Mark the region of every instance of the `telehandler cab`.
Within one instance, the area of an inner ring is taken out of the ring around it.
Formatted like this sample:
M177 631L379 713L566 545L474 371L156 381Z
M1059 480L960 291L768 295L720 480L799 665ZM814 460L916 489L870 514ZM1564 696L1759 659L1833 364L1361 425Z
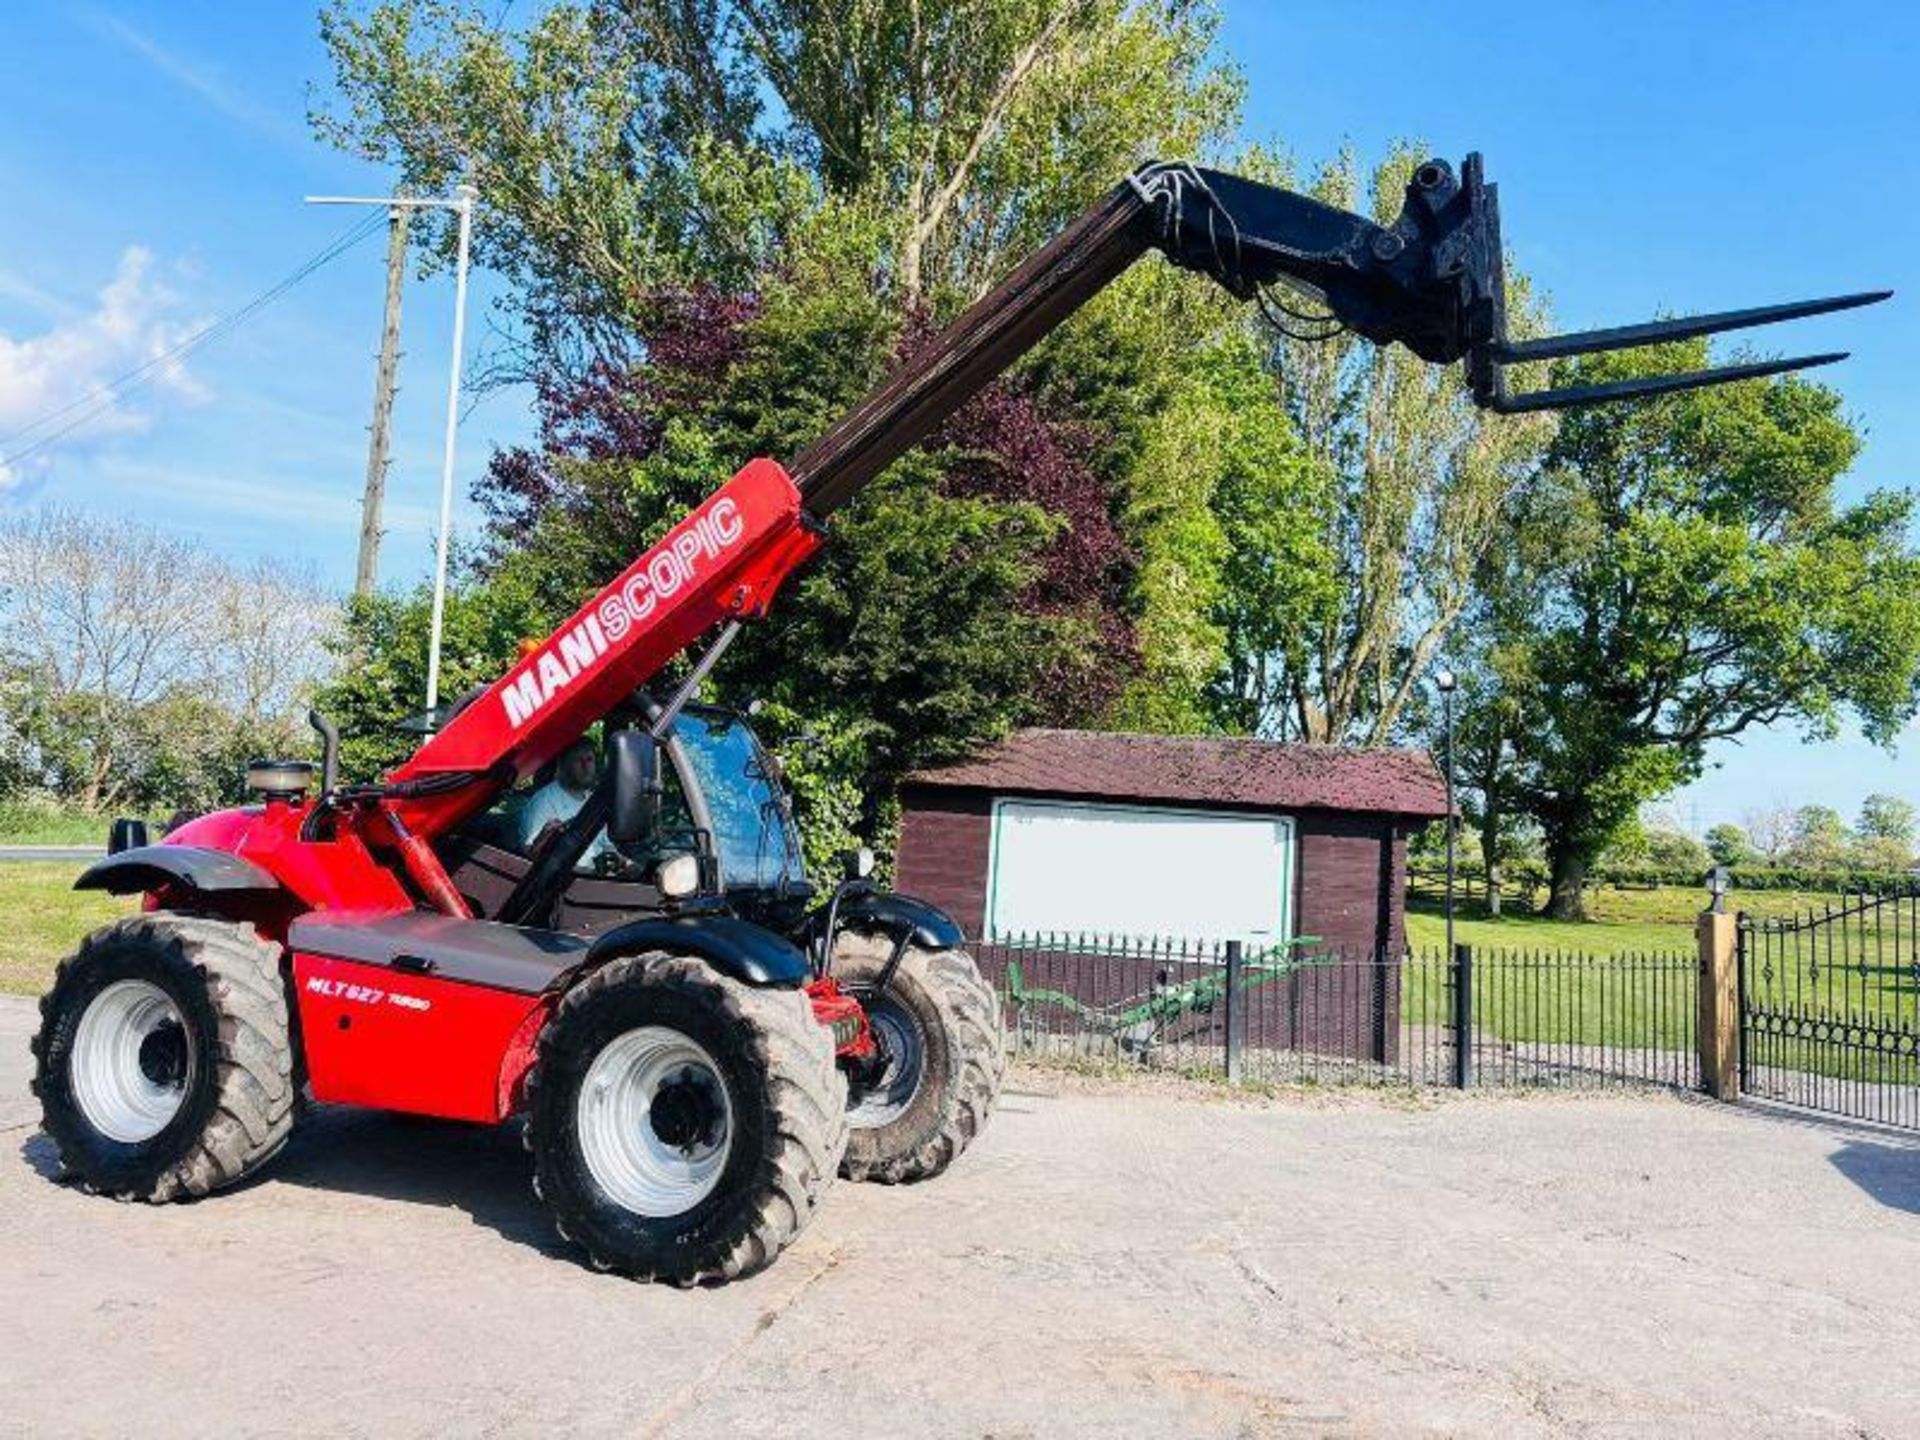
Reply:
M948 915L854 875L819 892L804 877L780 772L741 716L694 704L700 682L742 625L765 615L783 581L827 539L829 521L863 486L1150 248L1274 315L1403 345L1436 365L1462 360L1475 401L1498 413L1570 407L1758 376L1842 358L1831 354L1582 388L1511 394L1507 365L1763 324L1873 302L1879 292L1531 341L1508 337L1496 195L1471 155L1458 172L1437 159L1416 170L1397 220L1384 226L1268 185L1179 163L1144 166L1017 269L789 465L753 459L493 684L452 708L411 758L379 782L345 783L334 773L338 739L322 718L323 765L259 761L248 772L261 803L201 817L151 843L128 821L78 886L146 897L142 912L87 936L43 998L34 1087L66 1174L99 1194L160 1201L198 1197L251 1176L285 1144L303 1097L491 1124L522 1116L538 1194L559 1228L598 1267L685 1284L734 1278L764 1267L803 1229L835 1174L896 1183L938 1175L981 1133L1008 1063L999 1005ZM576 812L523 835L524 790L598 726L604 763ZM670 694L650 690L670 661L709 635L707 647Z

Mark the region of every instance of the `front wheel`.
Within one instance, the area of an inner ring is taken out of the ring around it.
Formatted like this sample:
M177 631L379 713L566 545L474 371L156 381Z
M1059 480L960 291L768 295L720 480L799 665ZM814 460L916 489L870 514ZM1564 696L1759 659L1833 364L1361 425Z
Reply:
M37 1067L32 1084L64 1172L88 1190L116 1197L160 1202L195 1198L238 1182L266 1163L284 1144L293 1126L296 1095L287 996L279 966L280 951L247 925L207 917L158 912L114 922L91 935L61 967L41 1006L43 1023L32 1044Z
M835 947L832 975L865 1006L880 1054L872 1061L854 1067L850 1079L850 1137L841 1174L857 1182L908 1183L941 1174L978 1136L988 1121L1006 1071L1008 1054L998 999L964 950L928 950L909 944L882 990L878 983L894 950L892 940L855 934L843 937Z
M535 1189L562 1235L582 1247L596 1268L681 1284L735 1279L763 1269L804 1229L834 1176L846 1141L845 1086L834 1065L832 1033L817 1023L801 991L747 987L696 959L656 953L614 960L569 991L544 1029L528 1089L527 1143L535 1162Z

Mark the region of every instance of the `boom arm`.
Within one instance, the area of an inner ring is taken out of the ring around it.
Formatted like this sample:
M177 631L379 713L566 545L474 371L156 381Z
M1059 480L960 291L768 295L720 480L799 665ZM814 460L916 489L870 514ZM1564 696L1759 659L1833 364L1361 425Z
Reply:
M1130 177L978 302L917 357L798 457L791 468L810 512L824 518L1152 247L1179 266L1207 274L1239 298L1269 304L1268 289L1276 284L1309 294L1326 308L1326 318L1380 344L1399 342L1434 364L1465 360L1472 395L1482 407L1503 413L1572 407L1773 374L1846 358L1825 354L1560 391L1510 395L1504 370L1507 364L1651 344L1849 308L1888 298L1885 290L1517 343L1507 335L1497 187L1484 183L1480 156L1471 153L1457 176L1446 162L1432 159L1414 171L1399 218L1386 227L1298 194L1231 174L1182 164L1149 164Z
M1778 373L1845 358L1826 354L1557 391L1509 394L1506 365L1644 345L1843 309L1887 298L1875 292L1528 341L1508 337L1497 196L1471 154L1458 174L1437 159L1415 170L1399 217L1387 227L1274 186L1180 163L1144 166L1031 257L784 469L768 459L751 462L447 725L390 778L388 794L406 824L423 837L443 831L487 802L502 777L532 773L715 624L763 615L780 583L820 544L823 521L1149 249L1160 249L1175 265L1205 273L1241 299L1273 305L1268 288L1279 284L1315 297L1331 320L1381 344L1399 342L1433 364L1463 360L1476 403L1502 413L1586 405Z

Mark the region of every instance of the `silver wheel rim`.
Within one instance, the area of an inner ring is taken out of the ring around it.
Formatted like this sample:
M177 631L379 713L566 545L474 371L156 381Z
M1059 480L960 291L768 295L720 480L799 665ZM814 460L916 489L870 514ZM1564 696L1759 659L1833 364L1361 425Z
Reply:
M849 1123L855 1128L867 1129L883 1127L896 1119L911 1105L920 1088L925 1068L926 1041L924 1028L915 1014L890 996L875 997L863 994L859 997L868 1010L868 1019L886 1060L883 1070L848 1110Z
M71 1090L82 1113L95 1130L113 1141L136 1144L160 1134L180 1111L196 1061L192 1040L177 1004L158 986L145 980L127 979L106 986L90 1001L76 1029L70 1061Z
M581 1085L576 1106L579 1142L588 1170L601 1189L624 1209L651 1219L681 1215L714 1193L730 1154L734 1128L730 1097L716 1062L705 1048L681 1032L662 1026L643 1026L614 1038L596 1055Z

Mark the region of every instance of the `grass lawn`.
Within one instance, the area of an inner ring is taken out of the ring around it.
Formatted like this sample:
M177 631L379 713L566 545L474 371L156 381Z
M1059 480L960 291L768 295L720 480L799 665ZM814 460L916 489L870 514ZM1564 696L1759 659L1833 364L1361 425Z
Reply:
M1456 940L1489 949L1553 949L1606 955L1694 949L1694 920L1709 900L1703 889L1674 887L1630 891L1600 886L1589 893L1589 921L1571 922L1546 919L1511 901L1500 920L1489 919L1480 903L1456 909ZM1835 902L1837 896L1789 891L1746 891L1729 896L1730 907L1765 917L1788 917ZM1444 946L1445 926L1440 904L1424 896L1407 902L1406 926L1409 945L1417 951Z
M103 817L46 805L0 804L0 845L105 845L109 821Z
M1548 1042L1558 1045L1604 1046L1628 1050L1689 1050L1693 1044L1697 995L1692 956L1672 950L1536 950L1533 954L1476 947L1474 952L1473 1005L1475 1028L1481 1041ZM1438 1028L1450 1023L1452 978L1437 946L1410 962L1401 972L1402 1017L1411 1024Z
M81 936L118 915L133 912L136 902L95 892L75 892L70 888L81 867L71 862L0 862L0 992L37 995L46 990L58 961L72 952Z
M1514 1041L1547 1040L1658 1049L1690 1046L1695 996L1691 975L1694 918L1706 900L1700 891L1672 887L1652 890L1599 889L1589 894L1590 921L1559 923L1522 911L1491 920L1478 903L1456 912L1456 938L1475 950L1475 1019L1482 1033ZM1854 910L1842 924L1754 937L1749 979L1756 1003L1794 1015L1849 1015L1866 1024L1911 1025L1920 978L1916 963L1920 907L1904 902L1896 908ZM1408 904L1407 927L1410 948L1431 961L1408 966L1402 1012L1415 1023L1438 1024L1449 1011L1445 969L1438 961L1444 947L1444 918L1437 904L1423 897ZM1770 1062L1824 1073L1914 1083L1913 1059L1893 1062L1833 1042L1780 1040L1771 1042ZM1733 907L1764 918L1790 919L1843 906L1838 895L1755 890L1731 896Z

